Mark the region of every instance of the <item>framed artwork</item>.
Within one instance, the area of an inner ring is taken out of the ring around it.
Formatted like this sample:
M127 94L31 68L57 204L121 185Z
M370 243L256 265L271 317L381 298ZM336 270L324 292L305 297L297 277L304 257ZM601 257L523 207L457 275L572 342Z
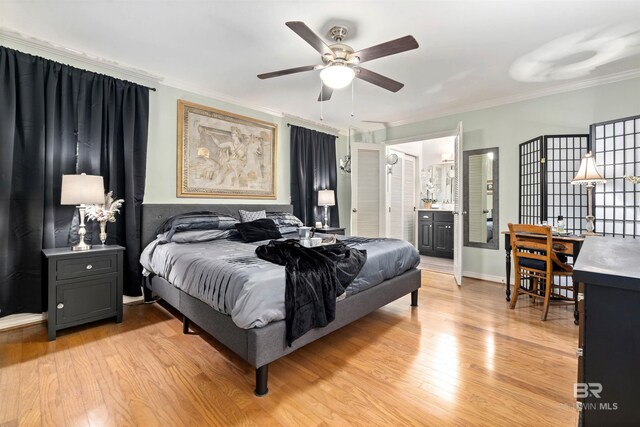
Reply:
M277 126L271 123L238 115L185 101L178 99L178 136L177 197L253 198L260 199L276 199Z

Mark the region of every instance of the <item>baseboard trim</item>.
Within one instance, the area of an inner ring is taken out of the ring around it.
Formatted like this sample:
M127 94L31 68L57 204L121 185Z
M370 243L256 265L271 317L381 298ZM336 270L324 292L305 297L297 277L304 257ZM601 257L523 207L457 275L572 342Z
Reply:
M47 318L47 313L22 313L18 314L10 315L0 319L0 330L5 330L17 328L39 323L44 322Z
M467 271L464 271L462 276L472 278L499 283L504 284L505 280L504 278L505 277L492 275L481 273Z

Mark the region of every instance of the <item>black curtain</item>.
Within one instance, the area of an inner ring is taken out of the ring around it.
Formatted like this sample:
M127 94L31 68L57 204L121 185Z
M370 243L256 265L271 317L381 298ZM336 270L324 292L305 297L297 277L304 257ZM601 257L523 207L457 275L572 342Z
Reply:
M138 260L140 251L140 206L144 192L149 101L148 88L19 52L0 46L0 316L24 312L41 312L46 310L46 292L41 283L41 248L71 246L72 223L77 223L77 214L74 206L60 206L61 174L87 173L104 176L106 189L126 200L116 223L108 223L109 244L119 244L127 248L124 290L127 295L141 295ZM93 243L99 243L95 231ZM89 230L96 225L89 222Z
M329 225L339 227L336 159L336 136L312 130L297 126L291 125L290 141L291 147L291 197L294 215L301 219L307 226L312 226L318 221L322 221L324 217L324 207L317 206L318 190L334 190L336 205L329 208Z

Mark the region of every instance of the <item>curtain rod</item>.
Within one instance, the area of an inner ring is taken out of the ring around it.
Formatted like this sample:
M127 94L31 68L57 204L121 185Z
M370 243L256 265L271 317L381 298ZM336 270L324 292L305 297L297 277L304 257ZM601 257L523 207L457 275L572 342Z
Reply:
M337 139L341 136L325 132L321 132L324 133L325 133L335 136L336 140ZM287 127L293 126L292 125L291 123L287 123ZM296 126L300 126L298 125L293 125ZM317 131L320 132L322 131Z

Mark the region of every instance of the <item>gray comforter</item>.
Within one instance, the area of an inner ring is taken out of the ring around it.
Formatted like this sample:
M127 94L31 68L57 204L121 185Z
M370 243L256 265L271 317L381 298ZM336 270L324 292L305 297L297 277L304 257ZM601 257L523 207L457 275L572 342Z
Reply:
M261 327L271 322L285 319L285 267L259 259L255 253L256 247L269 241L249 243L225 239L196 243L164 243L164 239L158 238L147 246L142 253L140 261L146 274L152 273L162 277L190 295L201 300L220 312L231 316L235 324L241 328ZM346 291L347 298L417 266L419 262L419 254L413 246L403 240L375 238L347 237L337 236L349 246L367 251L367 260L360 273ZM292 239L294 233L283 237Z

